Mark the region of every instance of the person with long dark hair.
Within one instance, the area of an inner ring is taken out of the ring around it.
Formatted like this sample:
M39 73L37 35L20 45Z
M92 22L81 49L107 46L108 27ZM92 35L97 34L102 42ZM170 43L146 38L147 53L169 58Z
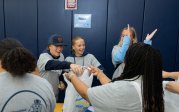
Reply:
M72 72L66 73L66 76L71 82L79 94L84 98L91 103L94 108L94 112L151 112L164 112L163 87L162 89L162 62L160 53L149 45L147 45L143 43L136 43L130 46L128 50L125 57L125 67L123 72L121 76L113 80L111 80L101 71L97 68L91 66L91 72L101 81L99 82L104 85L91 88L90 88L83 83L83 82L79 80L75 73Z
M55 107L56 102L52 87L49 82L42 78L36 75L32 74L32 73L36 68L36 60L32 54L27 49L23 48L22 44L18 41L14 39L10 38L5 38L7 39L0 40L0 70L1 68L0 77L0 111L3 112L20 112L25 111L32 112L53 112Z

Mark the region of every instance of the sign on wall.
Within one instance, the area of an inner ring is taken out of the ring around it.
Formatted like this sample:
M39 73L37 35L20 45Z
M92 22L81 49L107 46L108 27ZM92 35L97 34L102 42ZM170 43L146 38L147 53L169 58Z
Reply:
M77 8L77 0L65 0L65 9L68 10L76 10Z
M74 14L74 28L91 28L91 14Z

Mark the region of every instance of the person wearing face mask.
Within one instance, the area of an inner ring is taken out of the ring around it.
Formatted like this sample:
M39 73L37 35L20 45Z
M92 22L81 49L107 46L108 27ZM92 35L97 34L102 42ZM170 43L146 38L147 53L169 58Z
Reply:
M42 53L40 55L38 60L37 65L40 71L40 76L48 80L51 84L53 88L53 90L55 94L56 99L58 99L59 90L58 88L59 80L59 76L61 76L63 68L64 69L71 69L75 71L77 73L82 73L82 69L79 65L73 64L70 62L64 61L64 56L63 53L62 55L63 47L67 45L63 42L63 37L59 34L55 34L51 36L48 41L48 46L46 50Z
M91 65L97 67L101 70L105 70L104 69L100 63L95 57L94 55L89 53L85 51L85 41L83 37L79 36L75 36L74 38L73 36L72 43L72 52L71 56L66 57L66 59L65 60L70 62L76 64L83 66L87 66ZM75 90L74 88L72 89L76 92L74 92L73 96L74 96L73 98L69 99L68 89L71 89L71 87L69 87L69 83L66 91L66 92L65 100L64 101L63 112L77 112L80 110L76 108L84 108L84 103L81 103L80 106L76 105L77 103L79 104L77 100L77 99L81 99L76 97L80 96L79 95ZM92 82L92 86L95 86L100 84L96 77L94 77L91 79L93 83ZM70 103L71 105L70 104L71 107L65 105L69 105ZM76 95L76 96L74 95L75 93Z

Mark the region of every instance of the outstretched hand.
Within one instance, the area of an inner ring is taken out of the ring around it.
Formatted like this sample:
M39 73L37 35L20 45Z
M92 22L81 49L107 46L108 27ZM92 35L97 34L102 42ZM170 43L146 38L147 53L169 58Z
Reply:
M179 88L178 90L179 84L178 82L171 81L167 83L165 89L166 89L171 92L179 94Z
M70 67L73 72L77 74L80 74L80 76L83 72L83 70L81 66L76 64L71 64Z
M71 82L71 80L72 76L77 75L72 71L68 72L70 73L66 73L65 71L64 76L65 76L67 80Z
M155 29L151 34L147 34L146 38L144 39L148 40L151 40L156 32L157 32L157 29Z
M97 76L103 72L98 68L93 66L90 66L90 69L92 70L90 70L93 75L97 77L99 77Z

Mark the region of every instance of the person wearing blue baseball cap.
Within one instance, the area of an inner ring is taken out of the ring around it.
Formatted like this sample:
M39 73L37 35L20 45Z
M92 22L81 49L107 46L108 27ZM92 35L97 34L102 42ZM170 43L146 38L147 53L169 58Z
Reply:
M56 99L58 99L59 90L58 89L59 80L59 76L61 76L63 68L64 69L71 69L77 73L82 73L82 69L81 66L74 64L73 64L70 62L64 61L64 55L62 54L63 48L63 47L67 45L64 43L63 38L60 34L55 34L49 37L48 44L47 48L44 52L40 54L37 64L38 67L40 71L40 76L48 80L51 84L53 88L53 90L55 94Z

